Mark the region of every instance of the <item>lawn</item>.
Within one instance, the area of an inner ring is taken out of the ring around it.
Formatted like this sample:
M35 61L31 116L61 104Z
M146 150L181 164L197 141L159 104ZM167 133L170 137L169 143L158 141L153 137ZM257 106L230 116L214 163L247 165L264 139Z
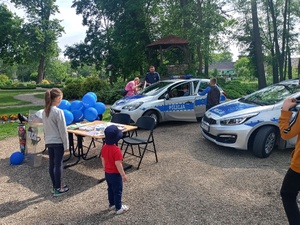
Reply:
M33 90L15 90L11 91L5 90L0 90L0 107L5 106L13 106L30 104L32 102L21 101L14 98L14 96L16 96L22 94L32 93L33 92ZM44 92L44 90L34 90L34 93L35 92ZM0 109L1 113L0 114L4 114L2 112L2 109ZM40 97L40 94L38 94L37 97Z
M13 98L14 96L26 93L32 93L32 90L20 90L6 91L0 90L0 107L3 106L13 106L30 104L30 102L26 102L17 100ZM25 115L29 113L29 110L34 110L39 111L37 110L43 109L43 106L26 106L22 107L18 107L2 108L0 110L0 116L3 115L8 115L6 116L12 115L10 114L16 115L19 113ZM17 136L17 132L18 122L12 122L10 123L0 123L0 140L6 139L6 138L10 137ZM110 121L110 116L109 109L106 109L105 113L103 115L103 121ZM36 90L33 92L43 92L40 94L36 94L35 97L43 99L44 97L44 90Z
M18 134L17 135L18 122L12 122L10 123L0 124L0 140L2 140L11 137L17 136ZM37 107L37 106L33 107L16 108L12 108L14 113L14 114L19 112L25 115L25 114L29 112L29 108L31 110L38 110L42 108L41 106ZM103 116L103 121L110 121L110 116L109 109L106 109L106 110Z

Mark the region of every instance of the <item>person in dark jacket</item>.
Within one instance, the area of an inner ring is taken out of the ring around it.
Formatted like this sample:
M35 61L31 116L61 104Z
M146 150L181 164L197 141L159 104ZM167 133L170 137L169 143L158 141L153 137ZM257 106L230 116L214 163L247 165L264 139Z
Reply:
M197 93L200 95L202 95L202 96L207 94L206 109L206 111L213 107L214 106L219 104L220 102L220 91L218 87L216 85L217 81L216 78L211 78L210 80L210 84L206 89L201 92Z
M154 83L158 82L160 79L160 78L159 74L155 71L155 67L154 66L150 66L149 71L149 73L148 71L145 77L145 87L153 84Z

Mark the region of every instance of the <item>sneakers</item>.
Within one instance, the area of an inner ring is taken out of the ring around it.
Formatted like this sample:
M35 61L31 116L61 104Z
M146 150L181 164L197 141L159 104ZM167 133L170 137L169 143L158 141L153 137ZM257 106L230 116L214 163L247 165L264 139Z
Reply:
M130 208L126 205L122 205L121 209L117 210L116 213L116 214L120 215L118 214L122 214L128 211L129 209Z
M107 208L110 210L111 210L115 209L115 205L112 205Z
M61 187L63 188L56 189L53 194L54 197L56 197L64 194L69 191L69 188L67 187Z
M54 186L51 191L52 194L54 194L55 190ZM63 185L62 188L67 188L68 186L67 185Z

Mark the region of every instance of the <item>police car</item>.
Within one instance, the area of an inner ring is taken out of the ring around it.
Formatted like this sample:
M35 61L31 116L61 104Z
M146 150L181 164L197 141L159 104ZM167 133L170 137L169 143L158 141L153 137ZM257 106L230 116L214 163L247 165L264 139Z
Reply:
M156 122L156 125L161 122L168 121L197 121L196 117L202 117L205 111L206 100L206 96L199 96L198 93L206 88L209 84L209 79L192 78L188 79L175 79L163 80L145 88L137 95L123 98L117 101L111 106L110 111L111 115L118 113L125 113L130 115L134 124L140 116L150 116L154 118ZM221 93L219 101L224 102L226 99L225 93L219 88Z
M278 120L281 113L281 109L284 99L290 97L294 97L300 100L300 87L298 79L296 80L289 80L281 82L257 91L251 94L241 98L223 103L214 107L207 111L202 119L201 125L202 129L202 133L205 138L221 146L230 147L243 150L251 150L255 156L262 158L268 157L275 148L282 149L295 147L296 137L286 141L280 138L280 134ZM296 112L298 110L296 106L292 111Z

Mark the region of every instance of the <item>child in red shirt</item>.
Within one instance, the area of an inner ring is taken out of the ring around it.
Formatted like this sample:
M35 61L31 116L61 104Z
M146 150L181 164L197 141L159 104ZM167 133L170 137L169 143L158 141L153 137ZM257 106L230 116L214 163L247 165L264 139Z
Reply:
M110 125L104 130L105 138L105 144L102 148L101 155L102 164L104 169L105 174L105 178L108 186L108 193L109 209L115 209L117 214L121 214L128 211L129 207L126 205L122 205L122 198L123 182L126 182L128 179L124 171L122 163L123 157L120 148L116 144L123 136L122 131L118 129L118 127L114 125Z

